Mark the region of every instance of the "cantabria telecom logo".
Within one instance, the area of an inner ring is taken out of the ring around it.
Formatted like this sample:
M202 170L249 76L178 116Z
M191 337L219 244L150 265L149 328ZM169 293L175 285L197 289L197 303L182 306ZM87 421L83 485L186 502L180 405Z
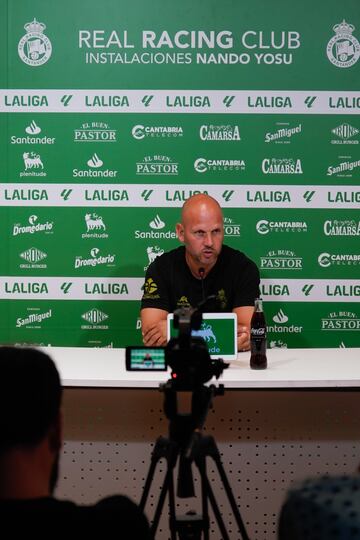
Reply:
M203 173L211 171L245 171L245 161L242 159L215 159L197 158L194 163L194 167L195 171L199 173Z
M34 144L47 145L51 145L55 143L55 137L49 137L45 135L43 136L39 136L42 130L41 131L40 125L39 127L33 119L25 128L26 136L22 136L18 137L19 136L12 135L10 139L11 144Z
M301 123L295 126L291 126L290 122L278 122L276 124L277 128L271 132L266 132L264 141L267 143L273 142L277 144L289 144L294 135L298 134L302 132L302 125Z
M26 33L20 40L18 46L18 53L21 60L28 65L33 67L42 65L48 61L52 53L52 46L48 37L44 35L44 32L46 25L38 21L34 18L33 22L26 23L24 26Z
M300 221L277 221L259 220L256 225L256 230L259 234L264 235L268 234L272 232L277 233L281 233L285 232L289 233L302 232L307 232L308 228L306 222Z
M131 132L134 139L141 140L145 138L174 138L183 137L183 128L179 126L167 126L159 125L161 126L143 125L134 125Z
M298 257L293 251L289 250L281 249L269 251L266 255L260 257L260 269L283 270L299 271L303 269L303 261L302 257Z
M335 34L328 43L326 50L327 56L331 63L340 68L347 68L353 66L359 58L360 54L360 45L357 39L352 34L355 29L354 25L350 24L343 20L342 22L333 26Z
M360 252L357 254L332 253L323 252L318 257L318 263L320 267L324 268L328 268L332 266L349 266L360 265Z

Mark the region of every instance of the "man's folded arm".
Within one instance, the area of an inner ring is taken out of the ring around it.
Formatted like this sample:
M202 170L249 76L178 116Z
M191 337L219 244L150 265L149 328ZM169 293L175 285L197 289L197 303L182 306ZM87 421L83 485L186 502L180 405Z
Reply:
M143 308L141 311L141 315L142 333L144 345L149 346L165 346L167 342L167 319L168 311L156 308Z

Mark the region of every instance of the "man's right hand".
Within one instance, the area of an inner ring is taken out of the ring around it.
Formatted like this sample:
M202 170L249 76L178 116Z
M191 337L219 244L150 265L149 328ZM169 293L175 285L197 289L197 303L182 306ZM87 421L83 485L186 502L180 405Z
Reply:
M165 346L167 343L167 311L155 308L145 308L141 310L142 333L144 346Z

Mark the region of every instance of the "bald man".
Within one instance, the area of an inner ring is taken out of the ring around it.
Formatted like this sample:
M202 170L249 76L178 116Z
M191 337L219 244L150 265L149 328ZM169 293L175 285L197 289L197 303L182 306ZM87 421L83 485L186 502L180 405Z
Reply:
M180 223L176 225L177 237L183 245L156 258L150 265L146 274L143 297L141 303L141 314L143 343L148 346L164 346L167 342L166 322L168 314L181 307L195 307L205 298L214 294L217 301L204 305L204 312L233 312L237 314L238 328L238 350L250 350L250 322L254 307L254 299L259 296L259 284L260 280L258 268L245 254L223 244L224 232L222 209L215 199L205 194L198 194L189 198L183 205Z

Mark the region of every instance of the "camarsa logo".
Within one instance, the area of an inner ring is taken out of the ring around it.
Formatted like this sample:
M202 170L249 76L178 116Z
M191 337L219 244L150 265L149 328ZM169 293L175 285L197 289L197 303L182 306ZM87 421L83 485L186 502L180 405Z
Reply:
M52 50L52 46L48 37L43 33L47 25L39 22L34 18L33 21L24 25L26 33L20 40L18 46L18 53L21 60L28 65L33 67L45 64L51 56Z
M324 223L324 232L325 236L360 236L360 221L352 220L326 220Z
M331 63L340 68L348 68L355 64L359 58L360 54L360 45L357 39L352 34L355 29L355 25L349 24L344 20L339 24L335 25L333 28L335 35L330 40L327 45L327 56Z
M302 165L300 159L286 158L264 158L262 162L261 169L264 174L303 174Z
M229 124L221 125L215 125L212 124L208 125L201 125L199 133L201 141L240 141L241 139L238 125L233 126Z

